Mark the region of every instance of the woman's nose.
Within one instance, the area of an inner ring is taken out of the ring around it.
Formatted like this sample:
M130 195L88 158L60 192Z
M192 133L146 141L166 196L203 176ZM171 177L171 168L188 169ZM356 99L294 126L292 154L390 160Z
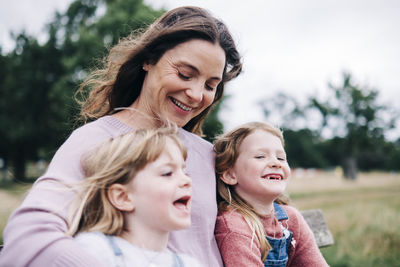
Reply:
M200 103L203 99L203 89L200 85L196 84L195 84L189 88L185 91L187 96L194 102L196 103Z

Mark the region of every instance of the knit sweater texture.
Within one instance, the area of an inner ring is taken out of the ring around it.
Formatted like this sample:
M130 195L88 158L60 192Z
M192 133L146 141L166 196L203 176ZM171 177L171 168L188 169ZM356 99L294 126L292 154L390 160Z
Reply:
M260 245L256 237L252 238L252 231L241 214L234 210L219 212L217 219L215 234L222 258L226 267L264 267L262 260L260 249ZM299 211L292 206L282 205L290 218L287 222L288 228L293 234L288 262L287 266L300 267L323 267L328 266L317 245L312 232ZM268 216L260 217L268 236L277 238L281 238L283 234L281 227L275 215L272 214ZM282 225L286 226L285 221Z
M80 181L83 177L80 161L82 154L113 137L134 131L134 129L111 116L106 116L87 124L75 130L55 154L46 172L37 180L19 208L10 217L3 235L4 241L4 247L0 255L0 266L70 266L102 266L98 260L80 248L72 238L65 235L68 226L66 221L69 206L76 195L61 184L69 184ZM179 134L188 151L186 166L187 173L192 179L193 192L192 197L192 225L188 229L171 232L168 247L173 251L191 255L204 265L215 267L223 265L214 235L215 224L217 213L214 162L215 155L212 149L212 145L198 136L184 130L180 129Z

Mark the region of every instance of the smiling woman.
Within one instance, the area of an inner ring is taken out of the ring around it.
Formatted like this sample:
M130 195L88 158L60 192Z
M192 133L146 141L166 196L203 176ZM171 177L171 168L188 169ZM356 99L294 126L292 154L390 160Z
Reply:
M121 42L111 49L104 68L92 73L79 89L78 93L90 92L89 96L82 104L81 119L86 120L112 114L123 122L134 127L157 127L160 123L160 117L170 120L187 130L194 133L201 134L202 123L212 106L222 98L225 83L239 75L242 68L241 59L234 42L225 24L211 16L203 9L195 7L187 7L174 9L158 20L141 36L132 35ZM180 102L181 106L187 106L187 111L193 106L194 112L190 112L183 120L176 121L165 114L161 114L160 106L166 109L165 102L173 92L180 97L171 97L176 103ZM208 100L213 100L204 104L202 100L204 96L209 96ZM120 110L127 107L131 109ZM156 107L156 111L151 110Z
M225 24L211 15L208 11L197 7L180 7L166 13L139 35L132 34L111 49L103 67L90 74L77 93L89 96L81 102L81 116L83 121L94 120L75 130L65 143L58 150L45 174L39 178L22 205L11 217L5 230L4 243L0 265L25 266L101 266L96 258L81 250L74 240L64 234L67 230L66 217L69 202L74 196L67 193L63 194L56 190L45 190L55 185L50 182L55 180L66 184L84 179L81 163L81 156L99 144L111 138L143 128L155 128L164 126L163 120L180 126L179 135L187 149L186 172L192 179L193 196L192 203L191 228L172 232L169 236L168 246L172 251L189 254L207 266L224 266L214 236L214 229L217 213L214 161L215 155L211 144L199 137L203 120L213 106L222 98L225 83L239 75L242 67L241 60L232 37Z

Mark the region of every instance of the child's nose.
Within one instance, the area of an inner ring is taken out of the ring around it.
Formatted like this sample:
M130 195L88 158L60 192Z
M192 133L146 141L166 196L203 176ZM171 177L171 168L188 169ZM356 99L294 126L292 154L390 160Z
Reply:
M191 187L192 183L192 181L190 177L186 174L182 174L182 178L180 182L180 186L183 187Z
M270 159L268 163L269 167L274 168L279 168L281 167L281 163L278 159L274 158L270 158Z

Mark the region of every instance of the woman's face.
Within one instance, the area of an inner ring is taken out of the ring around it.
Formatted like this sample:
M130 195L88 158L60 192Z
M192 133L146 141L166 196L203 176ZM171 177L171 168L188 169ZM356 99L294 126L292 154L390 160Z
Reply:
M183 127L193 118L198 115L213 103L217 86L221 82L225 63L225 52L219 45L203 40L195 39L180 44L164 53L164 54L156 64L146 64L142 67L147 73L145 77L141 94L133 106L140 111L155 118L162 117L176 123L179 127Z

